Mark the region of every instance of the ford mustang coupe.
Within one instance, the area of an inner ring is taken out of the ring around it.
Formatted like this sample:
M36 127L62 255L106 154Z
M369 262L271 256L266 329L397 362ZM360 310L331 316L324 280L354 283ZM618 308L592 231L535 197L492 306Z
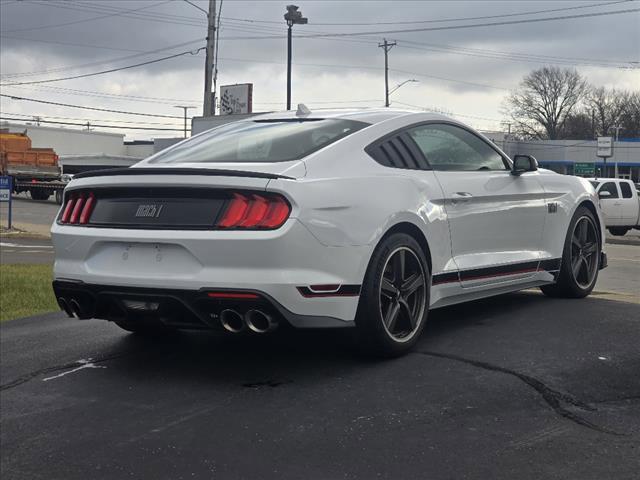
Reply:
M53 286L60 307L72 317L108 319L128 331L146 333L176 329L218 329L223 332L261 334L283 326L299 328L353 327L359 345L373 354L390 356L405 353L416 343L431 309L538 286L547 296L586 297L594 287L600 269L606 266L602 218L593 187L586 180L538 169L535 158L519 154L513 160L482 135L463 124L440 115L388 109L313 111L301 105L297 112L274 113L232 123L206 131L158 153L128 169L101 170L76 175L65 190L64 202L51 230L56 254Z

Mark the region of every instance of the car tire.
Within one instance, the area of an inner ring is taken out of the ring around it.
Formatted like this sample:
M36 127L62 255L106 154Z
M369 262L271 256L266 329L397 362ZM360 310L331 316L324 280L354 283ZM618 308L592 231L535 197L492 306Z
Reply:
M579 207L572 218L565 239L561 264L556 283L540 287L544 294L551 297L576 298L582 298L588 296L596 285L600 263L601 239L596 219L592 212L586 207ZM583 238L583 227L588 230Z
M609 232L614 236L624 236L629 230L629 228L625 227L611 227L607 229L610 231Z
M175 331L173 328L169 327L158 321L149 321L145 319L138 319L134 321L124 320L117 320L113 322L124 330L143 336L161 336Z
M407 353L417 342L427 320L429 305L431 277L425 255L421 247L412 236L402 233L394 233L383 239L376 248L369 263L362 288L356 319L356 341L359 349L368 355L379 357L394 357Z

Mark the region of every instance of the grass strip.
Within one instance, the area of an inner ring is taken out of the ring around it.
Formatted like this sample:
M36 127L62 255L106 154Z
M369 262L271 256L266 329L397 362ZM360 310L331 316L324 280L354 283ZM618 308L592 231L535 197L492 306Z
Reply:
M47 312L59 310L51 285L52 279L52 265L1 264L0 269L0 322Z

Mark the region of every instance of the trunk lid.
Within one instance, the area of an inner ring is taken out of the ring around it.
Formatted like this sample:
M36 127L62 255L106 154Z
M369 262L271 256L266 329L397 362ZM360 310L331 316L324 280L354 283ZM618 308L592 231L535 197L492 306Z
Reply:
M238 193L252 199L257 194L262 198L268 198L266 191L267 184L274 179L291 179L304 175L305 170L303 161L253 164L225 163L207 164L182 164L178 166L139 166L121 169L111 169L86 172L76 175L65 192L65 201L58 218L58 223L83 224L87 226L109 228L175 229L206 230L214 228L233 198ZM79 218L90 196L92 200L86 223ZM72 203L65 221L65 212L70 202L80 203L75 220L71 220L76 206Z

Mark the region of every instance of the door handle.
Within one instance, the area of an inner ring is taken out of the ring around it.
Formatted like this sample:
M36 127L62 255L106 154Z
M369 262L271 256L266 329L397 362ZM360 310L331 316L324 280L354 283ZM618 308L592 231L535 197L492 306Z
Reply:
M471 193L467 192L455 192L451 194L452 200L451 199L452 204L455 204L459 202L466 202L470 200L473 196Z

